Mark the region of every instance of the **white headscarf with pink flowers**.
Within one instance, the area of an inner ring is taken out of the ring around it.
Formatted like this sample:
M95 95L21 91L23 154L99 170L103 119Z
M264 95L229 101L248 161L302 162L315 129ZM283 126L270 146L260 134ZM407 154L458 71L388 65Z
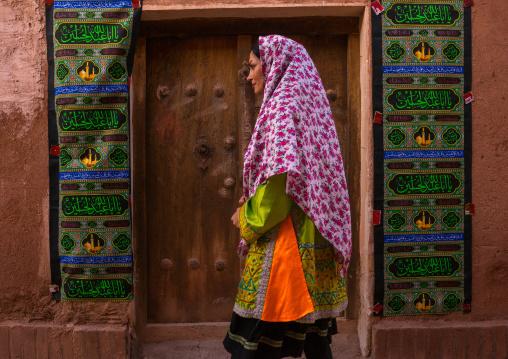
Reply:
M265 85L263 102L244 161L244 194L246 199L254 194L258 186L265 183L271 176L287 172L286 192L312 220L321 234L341 253L344 258L341 274L345 276L351 254L351 231L350 206L340 148L330 106L320 77L305 48L301 44L277 34L259 38L262 73Z

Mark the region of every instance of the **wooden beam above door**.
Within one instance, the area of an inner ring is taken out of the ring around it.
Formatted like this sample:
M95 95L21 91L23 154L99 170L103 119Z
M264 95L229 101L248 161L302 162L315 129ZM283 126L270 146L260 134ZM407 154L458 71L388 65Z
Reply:
M279 18L275 20L272 18L251 18L247 19L243 18L199 18L175 19L164 21L144 21L141 23L140 36L149 38L160 37L174 37L201 36L212 33L215 35L250 35L255 34L262 35L266 35L275 33L283 35L304 35L308 36L325 35L342 35L349 34L353 32L359 32L359 18L355 17L344 17L317 16L313 17L289 17Z
M237 4L231 5L219 5L215 4L203 6L193 6L178 4L165 5L163 4L143 4L143 10L142 21L151 21L170 20L188 18L271 18L299 17L308 16L358 17L363 13L366 3L365 1L345 1L348 3L343 5L317 3L297 4L293 3L289 4L262 4L246 5L242 6Z

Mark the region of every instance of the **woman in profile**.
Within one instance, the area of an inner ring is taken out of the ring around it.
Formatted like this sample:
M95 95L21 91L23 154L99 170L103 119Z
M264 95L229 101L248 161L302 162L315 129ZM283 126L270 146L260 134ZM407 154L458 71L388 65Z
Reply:
M231 219L240 229L242 240L238 248L240 255L246 255L245 268L239 285L230 328L224 340L224 346L234 359L300 357L304 351L307 359L324 359L333 358L330 348L331 336L337 333L336 317L348 305L344 280L351 253L350 207L339 144L331 111L321 79L305 48L300 44L283 36L273 35L260 38L251 50L249 61L250 71L248 78L257 95L263 95L263 102L245 158L243 185L245 199Z

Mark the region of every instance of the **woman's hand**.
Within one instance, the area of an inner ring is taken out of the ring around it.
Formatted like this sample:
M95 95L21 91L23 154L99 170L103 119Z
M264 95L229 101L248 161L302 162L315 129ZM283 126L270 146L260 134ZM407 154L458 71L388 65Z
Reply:
M239 228L239 219L238 221L239 214L241 207L238 207L235 213L234 214L231 218L231 220L234 226L238 228Z
M236 211L232 217L231 216L231 220L234 226L236 226L238 229L239 227L239 222L238 220L239 214L241 207L238 207ZM243 205L245 202L245 198L242 196L238 202L240 206L244 206Z

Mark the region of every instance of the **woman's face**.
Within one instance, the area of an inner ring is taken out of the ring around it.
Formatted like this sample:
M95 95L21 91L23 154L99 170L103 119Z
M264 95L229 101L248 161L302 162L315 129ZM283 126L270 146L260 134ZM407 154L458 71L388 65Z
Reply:
M250 81L256 95L263 95L264 91L264 84L262 76L262 68L260 59L251 52L249 58L249 74L246 81Z

